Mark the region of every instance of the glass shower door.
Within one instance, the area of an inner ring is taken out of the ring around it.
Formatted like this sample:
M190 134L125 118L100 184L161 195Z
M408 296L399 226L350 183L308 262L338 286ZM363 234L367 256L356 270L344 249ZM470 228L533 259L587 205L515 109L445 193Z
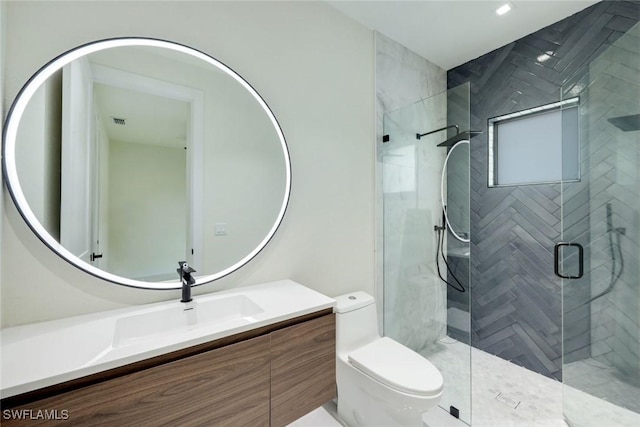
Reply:
M457 242L443 227L441 188L441 178L448 149L437 145L457 133L454 124L462 131L469 129L469 85L467 84L386 114L384 118L384 133L388 138L383 147L382 155L384 294L383 307L384 335L392 338L422 355L435 365L444 376L444 394L439 406L448 412L458 410L460 420L471 423L470 373L469 258L469 243ZM469 154L468 145L458 147L450 157L444 180L445 200L451 204L450 219L459 234L469 236ZM454 291L438 275L451 282L453 273L466 288L466 293ZM416 136L434 131L428 135Z
M556 268L563 277L563 403L565 417L571 426L640 425L640 178L640 25L636 25L590 64L587 71L582 77L563 88L563 98L579 97L580 180L562 183L562 239L565 244L557 248Z

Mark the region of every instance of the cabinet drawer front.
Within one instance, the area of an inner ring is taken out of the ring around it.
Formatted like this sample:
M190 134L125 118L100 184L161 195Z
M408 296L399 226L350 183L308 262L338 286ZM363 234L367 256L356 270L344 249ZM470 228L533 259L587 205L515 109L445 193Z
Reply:
M14 414L21 410L31 409L32 418L40 410L58 410L57 415L67 413L68 420L2 419L2 426L27 425L31 426L44 425L136 426L147 425L214 426L269 425L270 373L269 335L241 342L93 385L12 409Z
M271 335L271 426L284 426L334 398L336 394L335 371L335 315L332 314L274 332Z

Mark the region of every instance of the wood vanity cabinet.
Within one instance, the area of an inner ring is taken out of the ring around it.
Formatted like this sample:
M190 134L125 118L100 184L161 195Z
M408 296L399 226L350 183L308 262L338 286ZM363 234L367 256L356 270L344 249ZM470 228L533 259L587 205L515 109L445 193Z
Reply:
M271 426L285 426L314 409L333 399L336 395L335 370L335 314L320 318L276 331L271 334Z
M58 385L2 400L2 426L53 426L57 425L124 426L162 425L187 426L284 426L335 397L335 316L329 309L178 351Z

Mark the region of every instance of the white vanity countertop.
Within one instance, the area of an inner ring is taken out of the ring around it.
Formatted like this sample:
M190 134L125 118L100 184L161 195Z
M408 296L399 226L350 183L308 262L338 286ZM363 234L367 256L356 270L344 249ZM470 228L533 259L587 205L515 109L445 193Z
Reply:
M0 331L1 352L0 371L1 397L5 398L128 364L318 311L335 306L335 300L290 280L273 282L196 296L192 303L184 304L176 300L126 308L9 328Z

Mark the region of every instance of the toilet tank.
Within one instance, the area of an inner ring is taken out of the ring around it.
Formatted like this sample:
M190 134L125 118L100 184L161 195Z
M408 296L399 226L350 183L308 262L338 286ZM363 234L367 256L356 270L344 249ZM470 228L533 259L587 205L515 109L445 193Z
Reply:
M379 338L376 306L374 298L370 295L364 292L355 292L343 295L335 298L337 303L335 308L336 316L336 347L338 353L348 353Z

